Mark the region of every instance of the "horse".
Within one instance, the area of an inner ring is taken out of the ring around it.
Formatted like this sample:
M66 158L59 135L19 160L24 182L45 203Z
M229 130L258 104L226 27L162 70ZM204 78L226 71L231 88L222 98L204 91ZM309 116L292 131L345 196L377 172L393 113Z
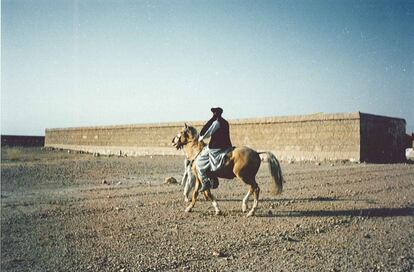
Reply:
M258 152L246 146L241 146L233 149L226 154L224 165L218 170L214 172L214 175L219 178L232 179L236 177L243 182L251 187L242 201L242 212L246 212L248 208L248 202L249 198L253 193L254 199L253 206L247 214L247 217L253 216L258 205L260 189L256 181L256 176L260 166L261 162L260 154L267 154L270 173L271 173L274 195L282 193L284 180L279 162L274 154L269 151L262 152ZM172 144L175 148L184 150L187 160L193 162L207 144L202 141L198 141L198 132L194 127L184 124L184 129L173 138ZM185 212L191 212L195 205L201 184L201 180L194 162L192 164L192 171L196 178L195 188L192 195L191 203L186 207ZM217 202L210 189L204 191L205 198L211 201L217 215L221 214Z

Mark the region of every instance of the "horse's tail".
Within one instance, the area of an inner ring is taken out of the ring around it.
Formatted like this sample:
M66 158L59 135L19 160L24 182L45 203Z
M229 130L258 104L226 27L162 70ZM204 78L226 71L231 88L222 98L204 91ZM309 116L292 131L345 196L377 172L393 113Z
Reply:
M277 195L281 193L283 189L283 186L284 180L279 162L274 154L270 152L261 152L258 154L262 153L266 153L267 155L269 167L274 184L274 194Z

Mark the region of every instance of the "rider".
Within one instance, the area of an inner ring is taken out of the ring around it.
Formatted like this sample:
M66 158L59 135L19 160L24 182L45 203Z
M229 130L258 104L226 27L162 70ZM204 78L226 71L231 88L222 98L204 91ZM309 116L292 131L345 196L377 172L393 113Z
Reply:
M204 192L212 187L212 182L206 173L218 170L222 165L224 161L224 157L232 146L230 139L229 124L222 116L223 110L221 107L211 108L213 116L204 126L200 132L199 141L211 137L209 144L204 148L195 161L200 177L202 180L202 186L199 192Z

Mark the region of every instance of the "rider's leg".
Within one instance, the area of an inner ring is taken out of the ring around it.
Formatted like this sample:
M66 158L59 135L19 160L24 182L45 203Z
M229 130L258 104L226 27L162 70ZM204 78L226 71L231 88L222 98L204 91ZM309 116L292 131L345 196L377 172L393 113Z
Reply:
M209 178L211 184L211 188L214 189L216 189L219 185L218 177L216 176L215 172L211 171L210 168L206 171L206 174Z
M198 172L202 182L202 186L199 192L203 192L211 188L211 185L209 177L207 176L207 172L210 168L210 165L208 152L208 148L207 147L202 150L202 151L197 157L195 161L196 165L196 168Z

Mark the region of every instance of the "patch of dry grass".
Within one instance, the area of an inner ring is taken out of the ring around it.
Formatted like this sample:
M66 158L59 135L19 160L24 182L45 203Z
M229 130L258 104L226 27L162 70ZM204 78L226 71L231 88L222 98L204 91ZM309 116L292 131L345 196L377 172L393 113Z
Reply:
M7 158L7 159L15 161L16 160L22 159L21 158L22 154L22 150L19 148L9 148L6 150Z

